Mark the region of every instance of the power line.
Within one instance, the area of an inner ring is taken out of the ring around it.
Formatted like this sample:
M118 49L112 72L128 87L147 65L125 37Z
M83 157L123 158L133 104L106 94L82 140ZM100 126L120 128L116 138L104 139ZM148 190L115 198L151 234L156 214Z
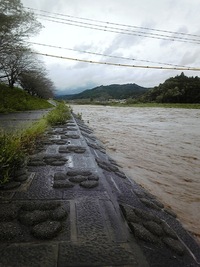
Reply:
M87 18L80 17L74 16L73 16L66 14L56 13L50 12L43 10L33 9L35 8L24 7L30 10L39 11L48 14L52 14L64 17L74 18L76 19L90 21L106 24L111 25L123 26L124 27L140 29L146 30L159 32L163 32L173 34L175 34L187 36L196 37L200 38L200 35L190 34L181 32L177 32L165 30L155 29L146 27L142 27L133 25L124 24L116 23L105 21L98 20Z
M200 71L200 67L196 68L180 67L169 67L151 66L137 65L121 64L117 63L105 62L96 61L80 59L76 58L66 57L54 55L48 54L32 51L31 53L39 55L44 56L69 60L88 63L94 64L107 65L121 67L139 68L152 69L168 70L172 70L191 71Z
M94 55L107 57L111 58L127 60L143 62L153 63L154 64L167 65L177 67L186 67L186 66L174 64L168 63L159 62L147 60L139 59L137 59L125 57L116 56L108 55L100 53L96 53L89 51L84 51L70 48L55 46L53 45L43 44L35 42L28 42L28 43L41 46L53 48L66 50L78 52L83 53Z
M36 13L37 16L41 17L41 19L57 23L69 25L79 27L86 28L103 31L117 33L121 34L132 35L142 37L171 41L176 41L180 42L196 44L200 44L200 40L196 39L186 38L176 36L172 36L161 34L151 33L147 32L130 30L126 29L118 28L105 25L91 24L92 23L81 22L74 20L68 19L64 19L51 16L39 14Z

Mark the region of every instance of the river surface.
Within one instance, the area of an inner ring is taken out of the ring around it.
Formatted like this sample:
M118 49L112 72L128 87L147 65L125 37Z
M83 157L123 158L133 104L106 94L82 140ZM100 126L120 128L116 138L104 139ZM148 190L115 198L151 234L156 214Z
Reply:
M200 139L200 110L184 109L148 108L120 107L98 106L88 106L73 105L72 108L75 113L82 113L82 117L86 124L93 129L96 136L104 145L108 154L122 166L126 175L145 188L162 201L165 206L171 208L177 215L182 224L200 240Z

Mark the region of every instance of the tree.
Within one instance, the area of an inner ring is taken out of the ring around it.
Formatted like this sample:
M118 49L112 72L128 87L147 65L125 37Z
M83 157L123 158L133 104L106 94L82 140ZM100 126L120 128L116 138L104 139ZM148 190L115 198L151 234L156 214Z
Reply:
M22 66L28 65L30 64L29 60L30 56L30 50L24 42L29 36L35 34L41 28L41 24L37 22L33 14L33 13L25 11L22 4L21 4L20 0L1 0L0 7L0 79L4 81L7 80L10 87L14 87L13 86L22 70ZM25 64L25 59L28 61ZM20 68L18 71L18 65Z
M33 13L25 10L20 0L0 0L0 82L6 82L12 89L17 81L26 91L33 95L36 95L43 98L48 98L53 96L54 86L50 79L47 76L42 63L34 56L34 52L28 47L25 41L32 35L40 31L41 25L35 18Z
M55 90L54 85L51 80L47 77L46 72L43 72L45 71L40 69L36 70L37 69L29 71L24 72L20 75L19 82L23 89L32 95L47 99L53 97L53 94Z
M24 41L23 40L36 33L40 30L41 26L41 25L35 18L33 13L31 12L25 11L22 4L19 0L1 0L0 7L0 43L1 51L4 49L6 45L13 43L22 44L20 43Z
M20 46L19 47L15 46L8 46L4 51L1 56L0 66L0 70L3 75L0 76L1 80L6 81L8 82L9 87L13 88L14 84L18 81L19 76L24 72L29 70L34 69L37 64L37 60L34 57L30 49Z

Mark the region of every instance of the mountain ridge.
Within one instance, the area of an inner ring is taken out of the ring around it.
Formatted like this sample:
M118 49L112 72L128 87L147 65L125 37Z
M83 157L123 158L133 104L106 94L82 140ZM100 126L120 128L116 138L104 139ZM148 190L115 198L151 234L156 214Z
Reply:
M123 85L118 84L114 84L103 86L105 85L98 86L91 89L84 90L83 92L76 94L70 95L66 95L58 96L59 99L73 100L82 99L98 99L102 100L115 99L121 99L134 98L138 97L146 92L150 88L146 88L138 85L134 83L129 83L127 84L121 84Z

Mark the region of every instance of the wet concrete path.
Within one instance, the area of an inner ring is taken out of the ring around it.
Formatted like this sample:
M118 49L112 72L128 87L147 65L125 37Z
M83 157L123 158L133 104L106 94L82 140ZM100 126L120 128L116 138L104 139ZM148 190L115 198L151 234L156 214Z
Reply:
M46 109L44 110L37 110L20 112L5 114L0 114L0 129L4 129L3 130L8 132L13 131L11 132L18 130L25 128L23 127L27 127L30 125L34 122L38 120L48 113L50 110L51 109Z
M5 186L0 189L0 267L27 267L104 266L124 266L143 267L147 266L170 267L200 266L200 248L191 235L182 227L175 214L165 208L156 198L125 176L121 168L107 154L101 143L95 137L90 129L80 120L73 118L64 125L52 128L47 131L36 152L28 161L28 169L24 168L18 171L14 182Z

